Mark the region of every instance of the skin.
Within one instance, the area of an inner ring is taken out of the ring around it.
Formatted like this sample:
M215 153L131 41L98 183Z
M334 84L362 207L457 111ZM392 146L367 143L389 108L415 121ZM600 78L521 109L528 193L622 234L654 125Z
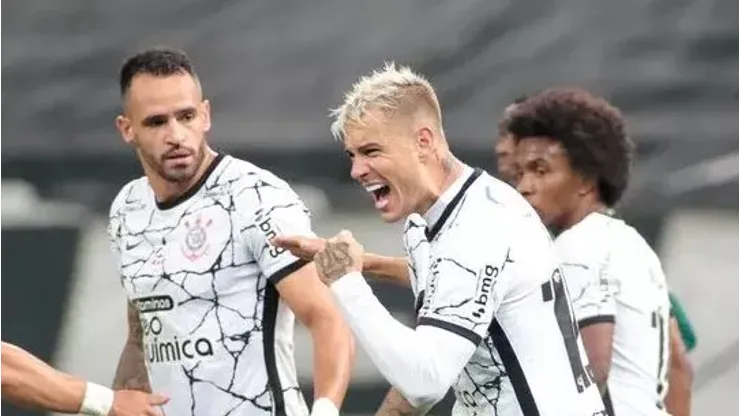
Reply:
M209 149L206 142L206 134L211 128L210 104L208 100L204 100L200 84L197 79L185 72L166 77L143 74L136 75L133 79L129 90L124 98L124 113L116 118L116 125L124 141L134 149L153 190L160 202L169 200L178 196L191 187L202 175L214 157L214 152Z
M498 176L502 180L511 184L515 182L516 176L516 162L515 157L516 145L513 138L510 135L506 134L500 137L496 143L495 148L495 152L497 163Z
M685 345L682 339L679 327L675 318L671 318L669 330L670 344L670 360L668 372L668 383L669 387L665 399L665 406L667 411L673 416L689 416L691 412L691 389L693 381L693 369L687 353Z
M520 140L516 148L517 189L537 211L545 224L549 227L562 230L570 228L591 213L603 211L607 208L600 200L595 182L572 169L565 150L560 143L545 137L528 137ZM597 382L603 394L606 390L606 384L611 363L614 323L596 323L581 328L581 334L586 352Z
M396 222L415 212L425 213L446 189L458 178L462 171L462 166L452 155L442 132L441 125L436 112L422 106L410 112L401 110L395 114L391 115L370 109L361 123L349 125L345 133L344 150L352 162L351 177L365 187L378 183L387 184L390 188L388 205L378 210L382 219L387 222ZM408 279L405 259L390 259L373 255L367 256L362 246L353 237L349 231L343 230L338 235L323 241L297 240L293 237L281 238L273 242L277 245L308 248L311 244L318 249L314 259L321 280L325 285L330 285L352 271L367 269L364 264L366 257L376 264L372 265L386 273L403 274L396 279L408 285ZM418 413L396 389L392 387L376 414L381 415L409 415Z
M14 345L2 342L2 399L18 406L30 409L64 413L69 414L77 414L81 408L86 389L86 382L81 379L54 369L26 351ZM161 414L159 410L155 407L166 403L169 399L165 395L157 394L153 395L131 390L120 390L115 392L112 408L109 416L152 416Z
M177 198L197 183L216 155L207 144L206 135L211 127L210 104L204 99L198 78L184 72L167 76L135 75L124 98L124 113L116 118L116 124L124 141L134 149L158 201L163 202ZM315 398L327 397L339 408L346 394L354 358L354 347L352 335L335 305L327 288L319 282L314 264L308 264L283 279L275 286L281 298L309 330L315 343L314 374ZM151 390L144 361L141 327L137 310L129 304L129 334L115 377L114 386L147 391Z

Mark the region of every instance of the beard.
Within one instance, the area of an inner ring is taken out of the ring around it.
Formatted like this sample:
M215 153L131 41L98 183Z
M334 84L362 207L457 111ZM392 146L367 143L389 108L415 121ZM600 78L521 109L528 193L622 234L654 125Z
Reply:
M158 176L168 182L175 184L181 184L191 182L194 177L198 172L203 163L206 155L205 144L197 149L190 149L182 147L173 148L159 157L140 151L141 156ZM188 156L182 160L171 158L174 156Z

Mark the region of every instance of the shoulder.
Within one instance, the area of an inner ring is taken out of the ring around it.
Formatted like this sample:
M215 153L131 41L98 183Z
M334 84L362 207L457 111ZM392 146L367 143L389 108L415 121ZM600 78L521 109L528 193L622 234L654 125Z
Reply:
M231 183L231 191L233 196L241 200L245 200L259 203L271 199L277 194L285 198L297 197L291 186L284 180L272 172L250 162L231 157L228 157L225 161L227 164L224 168L221 181Z
M473 184L462 199L458 210L451 225L450 230L459 237L463 234L468 235L477 235L482 239L511 242L523 238L531 238L535 236L546 237L548 236L537 214L528 202L515 190L505 183L491 176L484 172Z
M588 216L572 227L558 235L555 241L555 245L560 256L567 262L592 263L603 262L606 257L613 251L614 241L612 237L616 227L621 226L614 219L600 214L593 213Z
M299 196L287 182L270 171L246 161L230 157L227 161L229 165L224 169L224 181L231 183L230 190L236 211L253 222L260 223L274 219L288 219L292 221L310 221L310 213Z
M120 216L128 212L145 209L148 203L148 183L146 177L141 177L131 181L124 185L113 200L110 207L109 214L110 219Z

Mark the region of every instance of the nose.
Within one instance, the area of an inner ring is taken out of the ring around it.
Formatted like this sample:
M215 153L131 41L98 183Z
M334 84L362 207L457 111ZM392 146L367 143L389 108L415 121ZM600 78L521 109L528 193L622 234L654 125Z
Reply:
M519 193L526 197L531 196L534 192L534 185L531 179L530 175L526 174L520 174L516 180L516 188Z
M370 170L366 162L360 157L356 157L352 159L351 176L353 179L359 181L360 179L368 174Z
M175 145L179 145L183 143L186 138L186 134L185 129L174 117L170 119L165 139L168 144Z

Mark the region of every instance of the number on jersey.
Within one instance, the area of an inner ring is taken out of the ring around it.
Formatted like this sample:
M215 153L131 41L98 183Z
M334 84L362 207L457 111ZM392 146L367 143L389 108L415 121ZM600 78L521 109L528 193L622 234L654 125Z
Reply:
M574 316L563 280L562 272L558 269L556 269L549 280L542 285L542 295L545 302L553 302L555 315L569 359L575 382L579 393L585 391L594 381L589 369L583 365L580 351L577 342L579 331L575 322Z

